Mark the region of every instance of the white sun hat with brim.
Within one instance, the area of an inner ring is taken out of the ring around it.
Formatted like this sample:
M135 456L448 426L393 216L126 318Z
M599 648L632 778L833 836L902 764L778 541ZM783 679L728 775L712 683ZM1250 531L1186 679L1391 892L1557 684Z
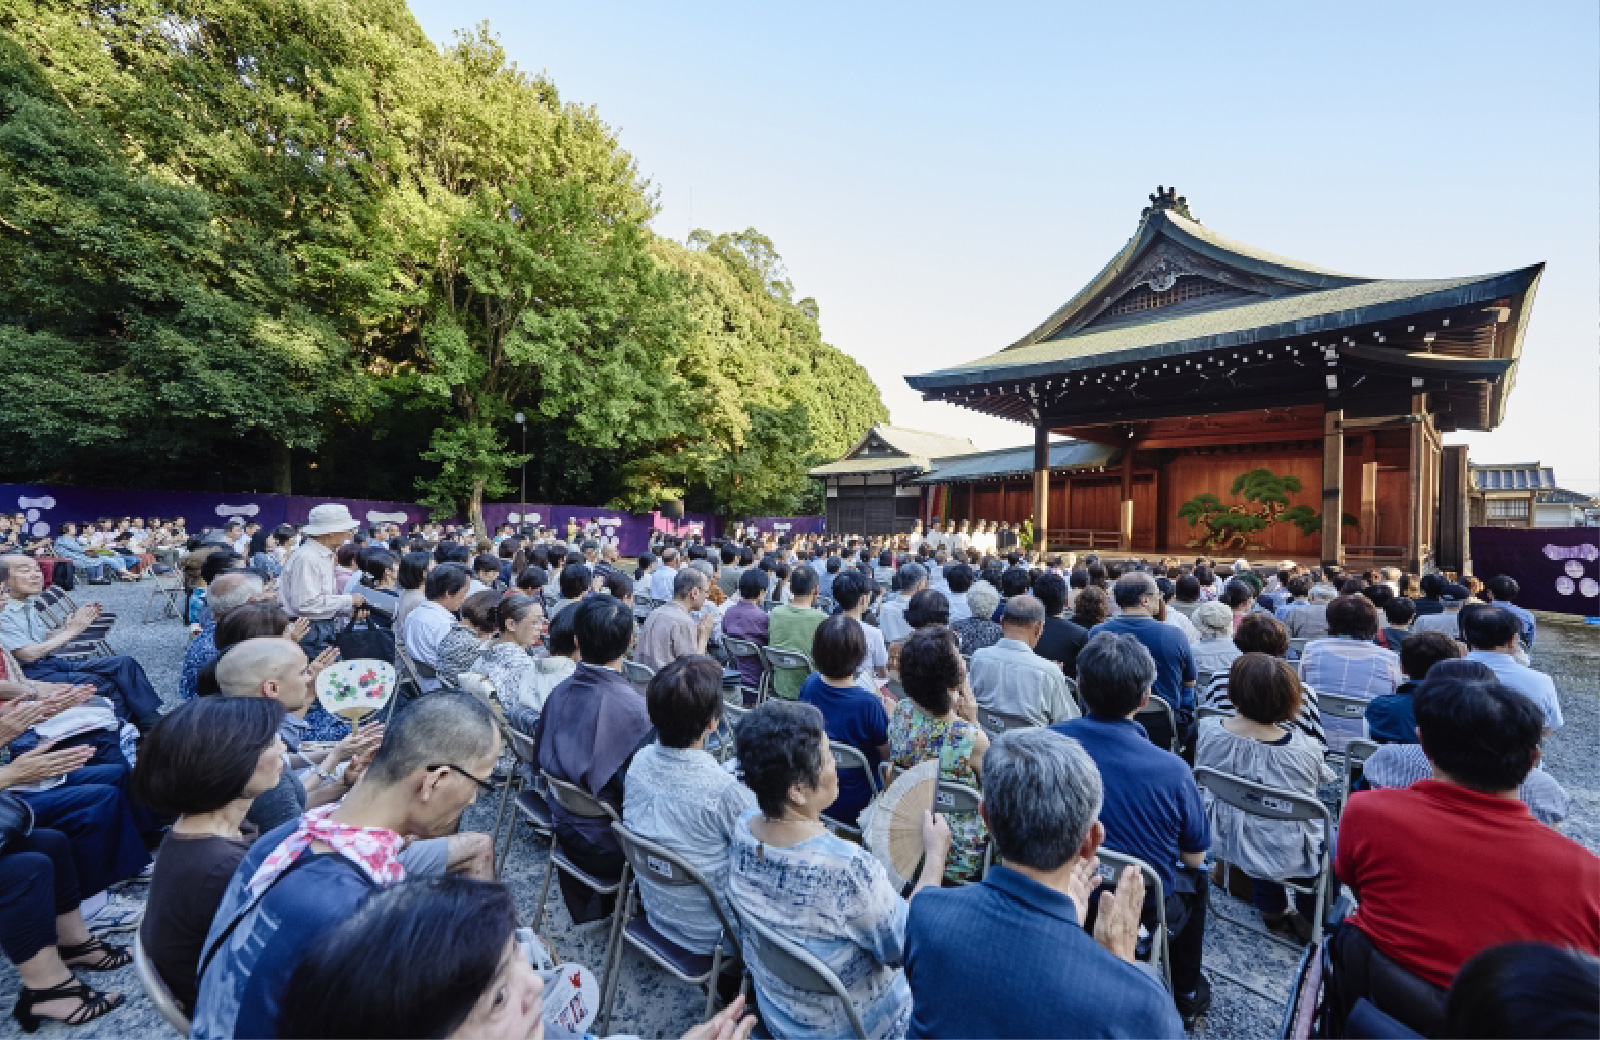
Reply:
M346 505L339 503L326 503L315 506L310 510L306 524L301 527L301 533L307 536L317 536L347 531L352 531L359 527L359 523L350 513Z

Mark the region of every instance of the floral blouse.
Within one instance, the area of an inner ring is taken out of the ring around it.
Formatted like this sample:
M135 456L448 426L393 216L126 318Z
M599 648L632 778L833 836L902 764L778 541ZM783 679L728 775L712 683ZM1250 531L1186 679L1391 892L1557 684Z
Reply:
M898 701L889 726L890 760L897 770L911 768L928 759L937 758L940 763L940 778L978 788L980 782L970 763L979 726L961 719L947 720L934 719L908 697ZM981 818L971 813L948 814L952 840L945 873L947 880L963 881L975 878L981 871L987 834Z

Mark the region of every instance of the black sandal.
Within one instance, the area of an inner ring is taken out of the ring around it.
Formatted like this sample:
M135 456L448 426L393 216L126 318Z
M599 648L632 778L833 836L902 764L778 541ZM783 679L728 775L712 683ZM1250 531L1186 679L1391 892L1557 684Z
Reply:
M41 1021L60 1021L67 1025L78 1026L100 1017L121 1006L125 1000L122 995L112 995L94 990L74 976L68 982L44 990L21 989L13 1015L23 1030L28 1033L36 1032ZM35 1014L32 1009L38 1004L75 997L82 1003L64 1019L50 1019Z
M74 945L59 945L58 950L63 960L70 967L90 971L108 971L120 969L131 963L133 958L126 947L113 946L97 938L92 938L86 942ZM73 959L88 956L98 954L99 958L91 962L73 963Z

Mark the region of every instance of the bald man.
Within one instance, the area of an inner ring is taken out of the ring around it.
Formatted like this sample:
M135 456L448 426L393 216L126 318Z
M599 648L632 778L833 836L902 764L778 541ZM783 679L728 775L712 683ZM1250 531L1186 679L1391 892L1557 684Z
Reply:
M129 656L111 656L71 662L56 657L56 652L79 637L100 616L101 605L91 602L84 605L54 628L36 605L36 598L44 587L43 571L32 557L17 555L0 556L0 580L5 586L4 606L0 614L0 641L14 656L27 678L72 685L86 683L94 685L96 692L110 700L118 717L144 731L160 719L161 700L139 663Z
M359 728L326 753L301 753L304 714L316 697L307 659L299 644L283 638L266 637L246 640L228 649L217 662L217 681L224 695L269 697L280 701L286 712L280 735L287 747L286 764L277 787L257 797L246 816L264 834L315 807L342 799L359 779L383 737L384 728L375 722ZM411 843L400 857L410 874L419 876L468 871L477 876L492 876L492 842L487 834L463 833Z

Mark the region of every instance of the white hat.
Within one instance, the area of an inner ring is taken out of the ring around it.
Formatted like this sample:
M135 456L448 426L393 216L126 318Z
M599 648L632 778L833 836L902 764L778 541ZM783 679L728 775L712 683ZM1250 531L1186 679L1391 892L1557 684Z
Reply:
M306 524L301 527L301 534L311 537L347 531L352 531L359 527L359 523L351 515L347 507L340 503L326 503L314 507L310 510Z

